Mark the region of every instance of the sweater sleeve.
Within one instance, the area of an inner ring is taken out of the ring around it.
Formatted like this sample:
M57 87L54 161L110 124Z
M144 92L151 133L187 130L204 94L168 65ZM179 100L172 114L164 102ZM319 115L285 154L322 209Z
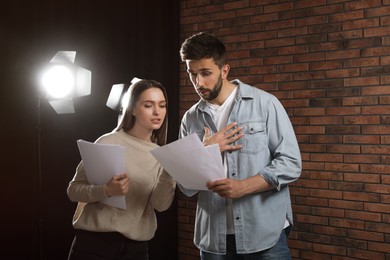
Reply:
M70 200L74 202L84 202L86 203L97 202L107 198L107 197L104 191L104 185L93 185L88 182L82 160L77 167L74 177L70 182L67 189L67 194Z
M150 202L153 208L160 212L166 210L170 207L174 197L175 192L176 184L175 180L167 173L163 170L159 177L153 190L150 198Z

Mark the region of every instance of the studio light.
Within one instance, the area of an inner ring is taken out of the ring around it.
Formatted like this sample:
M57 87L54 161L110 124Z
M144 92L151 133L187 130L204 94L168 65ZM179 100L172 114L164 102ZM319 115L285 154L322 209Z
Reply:
M52 58L42 74L41 79L41 85L45 93L45 97L53 108L58 114L66 114L75 112L73 100L75 98L92 94L91 93L91 71L75 65L76 51L58 51L54 57Z
M121 84L114 84L111 89L109 96L107 100L106 105L121 115L123 111L123 107L127 106L128 99L126 95L128 90L131 85L141 80L140 78L135 77L131 80L131 84L119 83Z

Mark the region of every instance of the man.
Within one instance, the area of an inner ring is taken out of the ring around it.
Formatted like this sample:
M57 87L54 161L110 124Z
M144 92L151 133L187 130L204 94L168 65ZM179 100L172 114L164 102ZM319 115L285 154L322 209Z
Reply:
M301 175L301 160L299 148L294 131L288 116L280 102L273 95L237 80L228 81L230 67L226 62L226 49L222 41L215 35L202 32L187 38L181 46L180 53L182 60L186 63L187 71L195 89L201 100L189 109L183 117L179 134L180 138L196 132L205 145L219 143L226 175L225 179L207 183L208 191L188 190L179 185L182 192L188 196L198 195L194 240L195 245L200 249L201 260L228 259L291 259L286 238L293 223L293 219L288 184L296 180Z

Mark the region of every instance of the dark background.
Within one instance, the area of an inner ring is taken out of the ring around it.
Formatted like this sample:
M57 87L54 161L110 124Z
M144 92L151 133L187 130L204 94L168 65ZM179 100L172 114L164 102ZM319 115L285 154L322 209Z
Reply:
M0 135L2 139L1 150L1 185L0 189L1 207L1 255L3 259L65 259L74 235L71 221L76 204L69 201L65 191L80 159L76 143L77 138L93 142L101 135L112 130L117 124L117 113L105 106L112 84L129 83L133 77L154 79L160 81L167 89L169 96L169 141L177 140L178 118L179 5L179 0L167 1L151 0L106 1L36 0L32 1L0 1L0 74L1 78L0 95ZM40 95L38 80L42 69L59 50L77 51L76 64L92 72L92 95L75 99L76 114L58 115ZM159 226L156 236L151 242L151 259L177 259L177 239L176 202L167 212L158 214Z

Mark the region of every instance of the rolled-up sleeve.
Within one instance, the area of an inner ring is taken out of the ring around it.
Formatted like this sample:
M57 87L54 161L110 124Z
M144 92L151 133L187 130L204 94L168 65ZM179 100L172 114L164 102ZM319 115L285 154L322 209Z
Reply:
M282 185L285 185L298 179L301 173L302 165L301 160L301 156L299 147L294 130L287 113L277 98L273 97L268 104L267 117L267 122L268 147L273 158L269 165L260 170L259 174L269 183L279 190Z

